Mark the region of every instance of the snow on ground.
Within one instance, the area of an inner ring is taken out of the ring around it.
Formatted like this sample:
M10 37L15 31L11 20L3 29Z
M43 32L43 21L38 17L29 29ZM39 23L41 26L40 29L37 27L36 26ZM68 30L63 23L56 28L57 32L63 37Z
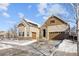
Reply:
M60 51L62 51L72 53L77 53L77 43L74 43L70 40L65 40L67 39L63 40L63 41L59 46L57 50Z
M38 40L4 40L0 41L0 43L9 44L15 45L19 45L23 46L24 45L28 45L33 43L37 41Z
M12 48L12 46L11 45L1 44L0 42L0 50L5 49Z

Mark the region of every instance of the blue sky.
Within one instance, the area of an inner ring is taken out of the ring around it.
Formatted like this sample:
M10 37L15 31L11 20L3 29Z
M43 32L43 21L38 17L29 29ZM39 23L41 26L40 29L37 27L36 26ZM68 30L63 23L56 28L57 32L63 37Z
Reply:
M64 4L60 4L48 3L50 4L46 3L41 4L43 3L13 3L9 4L11 3L7 3L5 4L0 4L0 30L7 30L14 26L15 25L19 22L20 22L21 19L24 15L25 18L30 20L34 22L40 24L38 25L42 25L47 19L49 17L52 15L55 15L59 17L63 20L69 23L71 27L75 26L75 23L76 21L74 17L75 17L75 11L73 7L72 8L71 4L66 4L62 3Z

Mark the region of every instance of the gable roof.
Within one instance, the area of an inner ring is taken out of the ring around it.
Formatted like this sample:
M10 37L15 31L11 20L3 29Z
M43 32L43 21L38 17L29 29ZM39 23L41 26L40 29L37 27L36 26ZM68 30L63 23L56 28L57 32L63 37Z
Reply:
M38 27L38 25L30 22L27 23L31 26Z
M58 19L63 22L63 23L68 24L67 22L57 16L51 16Z
M31 21L26 20L28 19L22 19L22 21L23 21L30 26L34 27L38 27L39 26Z
M61 21L69 26L69 24L68 23L57 16L52 16L50 17L45 21L41 27L50 19L53 18L55 18Z

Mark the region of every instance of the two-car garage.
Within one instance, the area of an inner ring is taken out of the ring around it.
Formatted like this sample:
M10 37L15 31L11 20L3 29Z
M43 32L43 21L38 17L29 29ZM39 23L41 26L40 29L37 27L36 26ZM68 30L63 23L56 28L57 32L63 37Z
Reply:
M57 39L55 37L60 33L49 32L49 39Z
M63 32L49 32L49 39L53 40L56 39L54 40L59 40L64 39L65 35L65 33ZM66 36L67 36L67 35L66 34Z

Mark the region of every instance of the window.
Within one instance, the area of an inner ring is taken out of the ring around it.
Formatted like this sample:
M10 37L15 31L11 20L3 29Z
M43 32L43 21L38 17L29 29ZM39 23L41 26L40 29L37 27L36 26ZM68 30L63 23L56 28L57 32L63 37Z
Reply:
M24 36L24 32L19 32L19 36Z
M22 32L22 36L24 36L24 32Z
M51 20L50 23L55 23L55 20Z

